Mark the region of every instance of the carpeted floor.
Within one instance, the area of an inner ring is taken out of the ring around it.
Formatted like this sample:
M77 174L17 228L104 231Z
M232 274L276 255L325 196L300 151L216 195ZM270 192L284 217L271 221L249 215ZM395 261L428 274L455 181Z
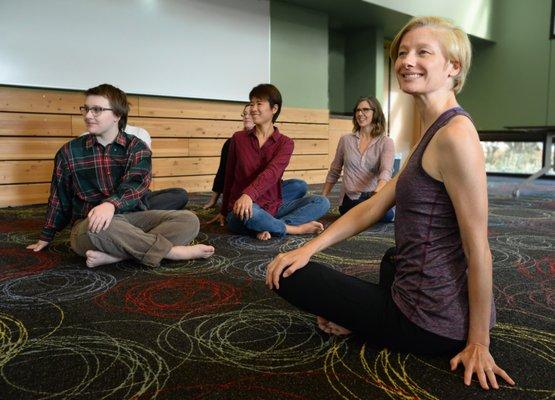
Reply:
M492 333L492 351L499 364L518 382L516 387L503 386L499 391L483 392L477 384L465 389L461 371L449 372L449 358L423 357L377 349L355 337L337 339L317 330L313 316L297 311L265 288L263 281L266 264L277 252L294 249L310 237L293 237L265 242L230 234L214 226L203 226L196 241L216 246L216 254L206 261L168 262L156 271L128 261L91 270L69 249L67 231L60 235L47 252L35 253L25 250L25 245L35 241L43 222L45 206L0 209L0 399L388 399L469 399L479 395L486 399L555 399L554 305L555 247L555 181L541 181L522 191L520 200L509 197L516 180L490 178L490 241L494 258L494 293L498 309L498 323ZM393 244L393 224L382 224L317 255L316 259L342 271L377 282L377 268L383 252ZM189 206L205 221L213 214L199 208L208 196L193 195ZM338 216L335 207L325 219L327 225Z

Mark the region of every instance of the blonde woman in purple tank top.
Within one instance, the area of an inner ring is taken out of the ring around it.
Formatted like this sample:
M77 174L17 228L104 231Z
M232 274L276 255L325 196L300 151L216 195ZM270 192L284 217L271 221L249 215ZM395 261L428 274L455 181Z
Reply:
M464 383L469 386L475 373L482 388L499 388L496 374L512 386L515 382L495 362L489 350L491 329L495 321L495 309L492 292L492 259L487 236L488 200L484 158L477 132L469 116L458 104L455 95L462 89L471 62L471 48L467 35L447 20L437 17L418 17L412 19L397 35L392 44L390 53L401 89L413 96L425 129L400 173L371 198L347 212L320 235L300 248L277 256L267 267L266 284L292 304L315 315L320 328L331 334L358 334L377 344L396 350L427 354L449 354L453 371L462 363L464 367ZM376 223L394 204L397 208L395 227L395 248L388 250L382 261L379 284L363 281L309 260L313 254L361 232Z

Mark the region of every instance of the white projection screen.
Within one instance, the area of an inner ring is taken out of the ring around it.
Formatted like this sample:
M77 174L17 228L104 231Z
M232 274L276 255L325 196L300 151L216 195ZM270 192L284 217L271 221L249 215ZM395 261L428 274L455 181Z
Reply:
M114 84L128 93L139 94L240 101L247 99L249 90L258 83L270 81L270 33L269 0L0 0L0 84L63 89L85 89L105 82Z

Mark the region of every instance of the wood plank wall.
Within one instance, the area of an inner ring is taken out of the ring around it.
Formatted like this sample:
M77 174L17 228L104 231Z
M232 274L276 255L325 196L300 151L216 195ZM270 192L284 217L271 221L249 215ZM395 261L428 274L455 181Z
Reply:
M84 102L82 92L0 86L0 207L47 203L55 153L64 143L87 130L78 109ZM220 151L224 141L242 127L240 115L244 104L234 102L208 101L130 95L131 110L128 123L145 128L152 135L153 158L153 182L151 188L183 187L191 192L209 191L219 162ZM328 110L284 108L279 118L278 127L282 132L295 140L295 151L285 175L286 178L297 177L304 179L309 183L320 183L324 181L330 158L329 121Z

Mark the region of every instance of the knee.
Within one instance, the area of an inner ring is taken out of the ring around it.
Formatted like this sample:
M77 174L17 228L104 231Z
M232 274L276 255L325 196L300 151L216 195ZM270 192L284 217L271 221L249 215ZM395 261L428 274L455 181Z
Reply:
M181 202L180 207L181 208L185 207L189 200L188 193L185 189L181 188L177 188L177 194L180 201Z
M283 271L279 280L279 289L274 288L275 292L282 297L287 299L291 296L295 296L295 292L306 293L309 284L310 286L313 282L318 281L318 265L311 261L305 266L296 271L291 275L287 277L283 277Z
M188 231L192 231L195 238L198 234L200 229L200 222L197 216L193 212L186 210L179 210L174 212L176 221L186 226Z
M321 213L324 214L330 209L330 202L328 198L324 196L319 195L315 195L314 203L317 204L318 207Z
M308 185L304 180L298 179L296 179L294 180L295 190L299 193L300 197L304 197L306 194L308 190Z

